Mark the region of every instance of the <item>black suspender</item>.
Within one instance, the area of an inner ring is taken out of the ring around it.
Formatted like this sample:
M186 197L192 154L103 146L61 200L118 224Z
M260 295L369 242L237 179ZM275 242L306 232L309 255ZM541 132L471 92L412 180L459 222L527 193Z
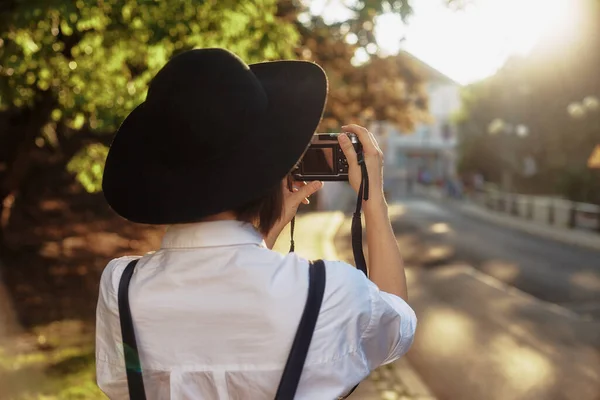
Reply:
M129 285L136 265L138 261L137 259L130 262L125 269L120 280L118 292L118 304L121 329L128 387L131 400L144 400L146 399L142 374L137 345L129 303Z
M292 400L295 396L314 331L322 303L326 279L325 265L321 259L310 264L309 271L309 280L308 295L304 310L288 357L276 395L274 400ZM128 291L131 278L138 260L134 260L127 265L120 280L118 292L118 303L128 386L131 400L146 400L140 362L132 319L130 311Z
M301 376L302 371L312 338L322 303L325 286L326 276L325 267L322 259L310 264L308 296L305 306L287 362L284 369L275 400L290 400L294 398Z

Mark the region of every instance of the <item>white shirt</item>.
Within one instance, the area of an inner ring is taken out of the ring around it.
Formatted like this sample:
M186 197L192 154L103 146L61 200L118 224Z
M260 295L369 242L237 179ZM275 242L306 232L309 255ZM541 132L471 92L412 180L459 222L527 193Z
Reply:
M130 285L130 304L148 399L207 399L248 400L273 399L307 298L308 282L308 261L293 253L285 255L267 249L262 237L251 225L235 221L220 221L171 226L165 235L160 250L142 257L138 263ZM408 350L413 340L416 324L415 312L401 298L381 291L359 271L346 263L326 261L326 286L323 302L295 399L331 400L346 393L378 366L396 360ZM118 313L117 291L122 271L135 256L111 260L102 275L97 310L96 353L98 386L112 399L128 399L126 378Z

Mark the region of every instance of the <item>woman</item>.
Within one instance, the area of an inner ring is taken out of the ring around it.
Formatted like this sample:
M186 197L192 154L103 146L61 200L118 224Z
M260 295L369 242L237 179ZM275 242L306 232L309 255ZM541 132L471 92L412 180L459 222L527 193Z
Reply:
M139 259L129 287L130 306L147 397L153 399L273 399L307 298L309 262L294 253L283 255L270 250L282 229L290 222L300 204L322 187L322 183L297 184L294 193L287 189L286 178L303 155L321 118L327 93L327 80L320 66L295 60L247 65L231 53L221 49L203 49L184 52L167 63L151 82L146 100L127 117L116 135L107 159L103 184L106 200L118 214L134 222L169 225L160 249ZM382 154L373 136L364 128L352 124L342 129L357 135L362 144L370 181L369 200L364 202L370 279L345 262L325 261L326 281L324 296L295 399L333 399L349 391L377 367L401 357L412 344L417 318L406 302L407 292L402 261L390 223L382 188ZM121 257L110 262L102 275L97 312L97 384L112 399L128 399L117 295L122 272L135 257ZM345 134L338 138L348 160L351 186L358 191L361 175L354 148Z

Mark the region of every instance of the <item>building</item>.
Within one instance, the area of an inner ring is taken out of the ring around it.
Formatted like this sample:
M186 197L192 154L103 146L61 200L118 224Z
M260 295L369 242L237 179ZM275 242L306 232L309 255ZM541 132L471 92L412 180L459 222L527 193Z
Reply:
M456 148L457 142L456 129L451 118L461 107L460 91L461 85L412 55L405 52L426 75L431 122L417 124L413 132L402 132L394 125L385 121L374 122L368 127L376 136L385 155L385 186L389 196L394 197L404 189L408 183L420 181L426 183L442 183L446 178L456 176ZM354 192L344 183L327 183L324 188L320 191L318 209L323 210L348 209L349 205L355 202Z
M426 74L428 80L426 84L429 101L429 112L432 118L431 122L417 124L413 132L403 132L392 124L384 121L374 122L369 128L377 137L385 154L386 168L386 185L392 185L397 184L403 180L419 181L423 183L441 183L447 178L456 176L456 150L457 140L456 129L453 123L453 116L461 107L460 89L461 85L416 58L411 56Z

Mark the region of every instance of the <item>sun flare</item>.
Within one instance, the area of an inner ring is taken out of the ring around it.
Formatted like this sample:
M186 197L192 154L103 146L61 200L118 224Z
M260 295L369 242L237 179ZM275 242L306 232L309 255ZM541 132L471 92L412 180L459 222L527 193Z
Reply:
M408 51L456 81L465 84L479 80L495 73L511 55L526 55L544 35L551 35L556 40L577 30L577 15L581 10L582 0L473 0L465 1L465 6L458 10L448 7L443 0L412 0L414 13L405 25L397 15L385 14L376 19L376 36L383 54L393 54L402 49ZM343 19L349 16L342 0L311 0L311 10L321 14L329 21ZM368 58L367 52L363 50L358 56L362 60Z

